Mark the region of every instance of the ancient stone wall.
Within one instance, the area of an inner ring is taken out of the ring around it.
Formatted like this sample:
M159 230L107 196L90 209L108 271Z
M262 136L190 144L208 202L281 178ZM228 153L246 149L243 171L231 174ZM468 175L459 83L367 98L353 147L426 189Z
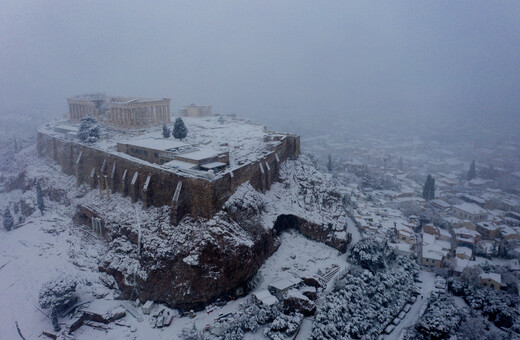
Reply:
M168 205L172 206L172 222L177 223L186 213L193 216L209 218L216 213L234 192L236 188L247 181L257 190L264 192L269 189L272 183L277 180L281 163L287 159L296 157L300 152L300 145L299 136L284 136L276 147L257 161L243 165L213 180L184 176L130 159L103 151L88 145L38 131L38 155L54 159L62 168L62 172L76 177L78 184L87 183L94 187L108 188L112 192L118 192L126 196L130 196L133 202L141 200L144 206L159 206Z

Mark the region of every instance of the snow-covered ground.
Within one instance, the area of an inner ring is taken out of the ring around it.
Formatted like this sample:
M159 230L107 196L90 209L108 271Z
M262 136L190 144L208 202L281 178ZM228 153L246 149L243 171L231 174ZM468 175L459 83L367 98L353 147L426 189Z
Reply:
M84 187L75 187L73 178L62 174L48 161L30 157L28 152L24 157L32 164L29 176L39 178L44 177L58 188L70 188L63 197L72 203L67 206L47 199L44 216L37 210L16 229L9 232L2 229L0 233L0 305L13 307L0 309L1 330L2 338L14 339L19 337L15 322L26 339L38 338L42 331L53 331L48 309L43 311L38 305L38 295L41 286L63 271L78 279L78 292L81 302L104 300L106 305L119 304L114 299L112 290L105 287L99 279L100 274L97 270L98 263L105 255L106 243L97 236L91 233L88 227L74 224L72 218L77 202L96 201L97 192ZM281 247L260 267L257 285L253 291L265 289L267 285L280 279L294 276L305 277L315 276L319 270L325 272L334 266L346 267L346 255L341 255L337 250L306 238L293 230L280 234ZM139 322L129 314L117 322L95 328L85 325L73 333L76 339L108 338L115 339L167 339L178 338L182 329L194 325L200 329L212 324L218 315L236 311L248 297L232 301L221 307L214 306L195 314L194 318L176 316L171 327L156 330L149 325L149 316L144 316L145 321ZM0 193L0 200L5 204L23 199L35 202L36 198L34 191L23 192L16 190L9 193ZM113 194L110 204L123 205L127 199ZM131 206L123 212L132 220L134 213ZM66 317L60 320L62 326L69 325L73 319ZM249 336L263 338L261 333ZM142 208L138 207L139 214L144 214ZM155 311L165 306L157 305Z
M297 232L292 230L287 232L282 233L280 237L281 244L277 251L269 258L265 262L258 272L260 278L254 292L266 289L269 284L282 279L298 277L315 277L319 271L324 273L336 266L340 268L340 271L347 266L346 255L324 244L313 241L306 238Z
M33 339L38 338L42 331L51 331L52 327L49 315L51 311L42 311L38 306L38 294L43 283L55 278L58 273L66 273L73 276L79 281L78 290L81 301L86 301L111 293L98 281L97 262L98 256L103 254L104 247L101 241L93 237L89 237L89 233L73 225L70 216L54 204L42 217L38 210L26 220L24 224L18 228L9 232L2 229L0 233L0 301L1 339L15 339L19 337L15 324L17 322L23 335L27 339Z

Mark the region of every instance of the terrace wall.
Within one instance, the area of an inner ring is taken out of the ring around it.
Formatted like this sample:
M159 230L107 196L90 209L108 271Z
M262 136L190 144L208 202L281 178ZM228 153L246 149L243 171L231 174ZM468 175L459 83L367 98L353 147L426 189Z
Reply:
M99 178L103 189L107 185L111 192L119 192L124 196L129 195L134 203L140 199L145 207L170 205L172 209L172 222L176 223L187 214L197 217L208 218L220 210L222 206L233 193L237 187L248 181L257 190L264 192L269 189L274 181L278 180L281 163L300 154L300 141L299 136L288 135L281 138L280 143L262 157L254 162L243 165L213 180L181 175L121 156L103 151L91 146L68 139L46 133L45 131L38 130L37 149L40 156L52 159L60 165L64 174L76 176L78 184L87 183L94 187L100 186ZM179 181L183 182L178 201L172 200ZM147 189L144 187L148 177L150 177ZM132 181L137 172L136 182Z

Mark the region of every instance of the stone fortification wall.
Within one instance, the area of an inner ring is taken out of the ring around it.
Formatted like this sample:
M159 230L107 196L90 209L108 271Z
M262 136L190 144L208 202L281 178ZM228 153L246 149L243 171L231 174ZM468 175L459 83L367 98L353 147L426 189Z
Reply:
M130 196L133 202L141 200L144 206L159 206L170 205L172 209L172 223L177 223L184 215L189 214L195 217L209 218L218 211L239 185L249 181L255 189L263 192L269 189L272 183L277 180L281 163L287 159L296 157L300 152L300 141L299 136L288 135L281 137L279 143L275 146L261 158L251 163L245 164L213 180L181 175L119 155L109 153L91 146L49 134L41 130L38 133L38 155L55 160L61 167L65 174L76 176L78 184L87 183L94 187L108 188L112 192L118 192L125 196Z

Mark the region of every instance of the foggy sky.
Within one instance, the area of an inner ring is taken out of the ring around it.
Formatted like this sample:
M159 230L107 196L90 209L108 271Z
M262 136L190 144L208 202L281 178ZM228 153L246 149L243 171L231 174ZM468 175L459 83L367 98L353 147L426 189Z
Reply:
M520 1L402 1L396 2L312 1L185 1L118 2L96 1L4 1L0 2L0 113L12 110L23 112L50 112L58 116L67 112L65 97L90 92L127 96L171 97L174 109L192 103L213 105L213 112L234 113L264 122L297 120L296 124L320 117L331 123L334 119L386 120L401 117L490 117L499 115L520 120Z

